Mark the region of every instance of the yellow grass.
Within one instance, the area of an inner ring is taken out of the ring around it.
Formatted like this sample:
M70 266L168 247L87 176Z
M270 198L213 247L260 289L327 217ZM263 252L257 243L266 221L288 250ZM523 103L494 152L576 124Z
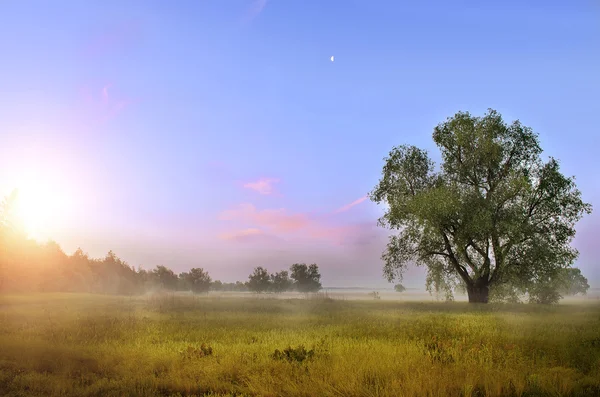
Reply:
M139 298L131 298L70 294L0 296L0 395L18 396L66 395L71 396L167 396L172 395L247 396L600 396L600 304L594 300L584 304L569 303L551 307L529 305L475 306L462 302L449 303L373 300L336 300L326 296L316 299L258 299L251 297L156 295ZM302 362L273 359L274 350L301 346L315 353ZM213 354L201 354L201 344L212 348Z

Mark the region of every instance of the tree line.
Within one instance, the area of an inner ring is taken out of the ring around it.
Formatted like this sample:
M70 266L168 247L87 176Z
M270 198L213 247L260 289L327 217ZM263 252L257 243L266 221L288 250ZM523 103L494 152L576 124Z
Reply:
M18 194L12 194L0 203L0 292L79 292L126 295L134 295L156 290L181 291L190 291L194 293L206 293L210 291L223 291L281 292L294 290L302 292L314 292L321 288L318 265L295 264L290 267L291 274L284 270L270 276L263 267L257 267L245 282L228 283L212 279L207 271L199 266L178 274L168 267L160 265L148 270L140 266L136 269L110 250L104 258L92 258L79 247L72 255L67 255L56 242L39 243L28 238L11 214Z
M290 272L283 270L277 273L271 274L263 267L256 267L251 275L249 276L248 287L251 291L259 293L271 292L272 293L280 293L288 291L296 291L306 293L319 291L322 287L320 281L321 276L317 264L306 265L305 263L295 263L290 268Z

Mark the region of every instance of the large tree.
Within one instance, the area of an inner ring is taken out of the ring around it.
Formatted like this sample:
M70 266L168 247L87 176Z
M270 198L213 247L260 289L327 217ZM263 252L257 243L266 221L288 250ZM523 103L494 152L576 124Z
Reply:
M412 146L394 147L385 160L382 177L370 195L372 201L388 205L388 209L379 221L380 225L398 231L390 239L383 255L384 273L390 282L401 276L409 263L428 267L427 288L449 291L459 283L466 287L470 302L488 303L489 290L497 286L514 285L524 289L569 267L579 254L570 244L575 234L575 223L586 213L591 213L591 206L583 201L572 177L566 177L560 172L558 160L551 158L544 162L541 157L542 151L537 134L517 121L507 125L496 111L490 110L481 118L462 111L435 127L432 138L441 152L442 165L437 169L425 150Z

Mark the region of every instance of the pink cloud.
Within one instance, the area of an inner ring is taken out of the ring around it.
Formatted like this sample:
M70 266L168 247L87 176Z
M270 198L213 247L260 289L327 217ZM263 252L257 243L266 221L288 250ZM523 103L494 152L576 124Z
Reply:
M308 219L306 215L300 213L296 214L290 213L285 208L259 210L252 204L245 203L240 205L235 209L224 211L218 218L222 220L236 220L251 224L260 227L268 228L275 232L289 232L296 231L305 227L308 225Z
M270 195L276 192L273 185L280 181L279 179L271 178L260 178L258 181L245 183L242 187L253 190L261 194L266 195Z
M275 236L270 236L266 234L261 230L256 228L248 228L231 232L221 233L218 237L223 240L229 240L241 242L246 241L269 240L275 239Z
M366 196L364 196L360 198L336 210L334 213L339 213L348 211L348 210L364 201L369 197Z
M335 245L349 245L362 246L370 244L378 235L375 221L349 224L340 224L328 216L311 216L305 213L293 213L283 208L258 210L254 205L246 203L221 213L218 219L226 221L232 221L244 224L248 228L243 231L244 236L264 234L273 235L283 238L288 238L292 241L318 240ZM224 238L230 240L238 240L242 238L239 231L233 234L236 238ZM221 236L230 236L230 233Z

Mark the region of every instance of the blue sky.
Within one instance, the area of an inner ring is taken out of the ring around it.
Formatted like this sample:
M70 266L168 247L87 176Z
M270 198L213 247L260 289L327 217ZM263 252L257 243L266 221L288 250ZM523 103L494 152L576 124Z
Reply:
M377 182L384 157L393 145L408 143L428 149L438 158L430 136L435 125L461 109L480 115L489 107L499 110L508 121L518 118L539 133L545 153L559 158L567 175L575 175L587 202L598 203L597 117L600 106L600 6L591 1L515 1L491 2L461 1L208 0L188 1L4 1L0 5L0 193L23 183L51 186L41 196L58 203L53 209L56 216L37 231L56 240L69 252L79 246L97 257L112 249L132 265L168 265L179 271L202 265L216 278L231 281L244 278L254 266L265 265L274 272L295 262L319 262L326 285L388 285L381 277L380 253L385 244L385 232L372 226L382 210L367 201L348 206L365 195ZM600 230L600 217L596 213L580 223L576 245L582 253L578 264L591 281L600 286L595 240ZM423 271L410 271L405 284L423 286Z

